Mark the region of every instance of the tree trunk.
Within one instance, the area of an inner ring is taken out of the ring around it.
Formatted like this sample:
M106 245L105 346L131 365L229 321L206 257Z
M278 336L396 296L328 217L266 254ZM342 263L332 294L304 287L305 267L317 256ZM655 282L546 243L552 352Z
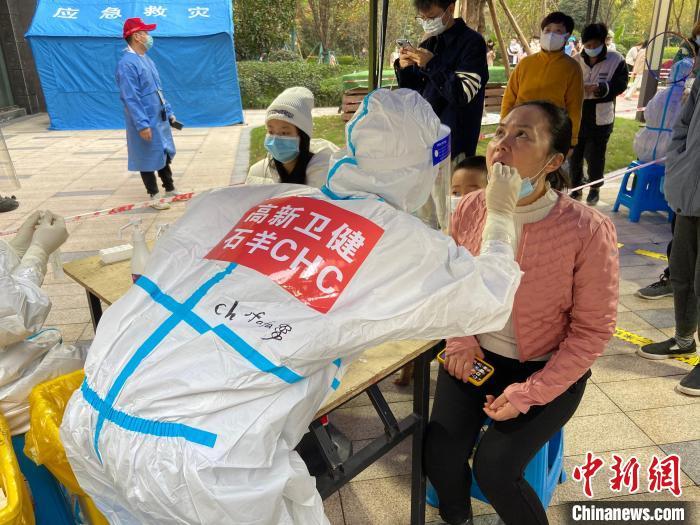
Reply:
M485 32L485 14L486 0L465 0L462 4L462 11L461 15L467 25L482 34Z

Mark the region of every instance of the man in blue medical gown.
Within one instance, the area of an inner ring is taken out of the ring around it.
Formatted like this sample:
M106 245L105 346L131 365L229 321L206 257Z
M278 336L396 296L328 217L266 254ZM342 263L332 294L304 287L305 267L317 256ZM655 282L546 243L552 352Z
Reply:
M176 152L169 123L176 120L170 105L165 99L160 78L155 63L146 55L153 45L153 39L149 32L155 30L156 24L146 24L139 18L130 18L125 21L123 31L127 46L117 66L116 79L120 92L120 97L124 105L128 152L128 170L139 171L147 191L153 200L176 195L170 164ZM156 209L169 209L168 203L153 202L152 207ZM155 172L156 170L162 182L164 193L159 193Z

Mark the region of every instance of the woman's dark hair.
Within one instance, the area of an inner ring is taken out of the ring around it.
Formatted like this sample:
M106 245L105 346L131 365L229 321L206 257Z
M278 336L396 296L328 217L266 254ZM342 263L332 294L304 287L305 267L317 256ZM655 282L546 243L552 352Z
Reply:
M571 146L572 136L572 122L565 110L548 101L537 100L522 103L515 107L521 107L534 106L540 109L545 115L549 124L550 138L551 136L550 153L561 153L565 159ZM547 175L547 180L550 184L552 188L560 191L570 187L570 182L568 174L561 168Z
M299 154L297 158L295 166L291 173L288 173L283 163L275 159L272 160L279 175L281 183L306 184L306 169L313 155L310 149L310 137L304 132L297 128L300 140L299 147Z
M582 41L585 43L591 40L598 40L602 44L604 44L608 35L608 29L606 25L602 23L594 23L588 25L583 29L582 34Z
M575 25L573 18L560 11L556 11L547 15L541 22L541 29L544 29L547 25L552 23L557 24L563 24L566 30L570 35L574 29Z

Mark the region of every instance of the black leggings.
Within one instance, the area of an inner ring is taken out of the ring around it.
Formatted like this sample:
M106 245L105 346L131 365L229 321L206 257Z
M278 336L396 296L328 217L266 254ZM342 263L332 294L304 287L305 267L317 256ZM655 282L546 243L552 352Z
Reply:
M471 515L470 498L472 474L468 461L486 417L483 407L487 393L498 397L509 384L525 381L530 375L544 367L545 362L528 361L524 363L497 355L485 350L485 360L494 366L496 372L480 387L457 380L440 367L431 419L427 430L424 458L426 472L439 497L441 517L450 524L461 524ZM524 477L525 468L542 446L550 440L574 414L581 400L590 371L588 371L566 391L547 405L531 407L528 413L504 422L494 422L485 433L479 443L474 456L474 474L481 490L506 525L540 525L548 523L545 511L538 497Z
M160 177L163 187L166 192L175 190L170 166L171 162L169 155L166 155L166 165L158 171L158 176ZM158 193L158 187L155 174L154 172L147 172L141 171L140 173L143 182L149 195L152 196Z

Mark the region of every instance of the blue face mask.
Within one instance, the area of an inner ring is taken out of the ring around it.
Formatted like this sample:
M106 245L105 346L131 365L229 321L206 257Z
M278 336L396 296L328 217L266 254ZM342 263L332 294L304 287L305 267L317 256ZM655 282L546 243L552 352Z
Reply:
M545 169L546 165L550 163L556 155L549 159L543 168L533 177L522 179L521 183L521 187L519 195L519 200L527 197L534 193L535 189L533 182L537 180L540 174Z
M595 57L599 55L602 51L604 46L602 45L594 49L584 48L586 54L591 57Z
M146 50L150 50L153 47L154 43L153 37L149 34L146 35L146 40L143 44L146 49Z
M288 162L296 158L299 154L299 147L300 141L299 137L286 137L267 134L265 138L264 145L265 148L272 156L276 160L283 163Z

